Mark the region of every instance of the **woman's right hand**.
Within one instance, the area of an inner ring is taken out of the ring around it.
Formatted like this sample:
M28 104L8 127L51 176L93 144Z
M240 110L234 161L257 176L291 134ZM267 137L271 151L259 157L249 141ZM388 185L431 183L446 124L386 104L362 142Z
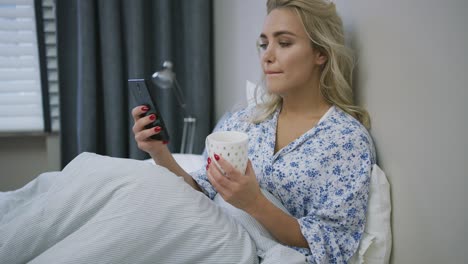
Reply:
M151 139L150 137L159 133L163 129L160 127L155 127L146 129L145 126L152 123L156 118L154 115L145 116L145 113L151 110L147 107L142 105L132 109L131 113L134 120L134 124L132 130L135 136L138 148L150 154L155 163L168 169L173 172L174 176L180 176L184 178L184 180L196 190L201 191L200 187L198 185L193 179L177 162L172 155L167 146L167 142Z
M134 124L132 129L138 148L150 154L153 158L159 156L163 151L168 151L167 144L169 142L165 142L152 139L150 137L159 133L163 129L158 126L146 129L145 126L153 122L157 118L154 114L146 116L144 114L150 109L146 106L142 105L136 107L132 109L132 115L134 120Z

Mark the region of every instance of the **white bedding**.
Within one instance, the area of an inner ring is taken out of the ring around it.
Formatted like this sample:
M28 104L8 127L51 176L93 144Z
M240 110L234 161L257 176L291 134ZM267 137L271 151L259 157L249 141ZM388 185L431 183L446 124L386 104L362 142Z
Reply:
M218 196L215 200L217 205L203 194L195 191L180 178L175 176L166 169L146 162L127 159L111 158L83 152L60 172L45 173L21 189L13 192L0 193L0 263L201 263L257 263L260 255L262 263L305 263L304 257L296 251L279 244L250 216L226 203Z

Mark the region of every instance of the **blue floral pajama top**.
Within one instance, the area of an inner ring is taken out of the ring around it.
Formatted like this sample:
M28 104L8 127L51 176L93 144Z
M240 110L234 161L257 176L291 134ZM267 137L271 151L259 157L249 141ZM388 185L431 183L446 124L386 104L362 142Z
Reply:
M366 129L354 118L337 107L333 105L314 127L276 153L274 153L277 122L280 108L270 118L258 124L247 121L255 109L251 106L232 114L219 124L215 130L232 130L246 132L249 136L249 157L253 164L260 187L267 190L278 198L299 223L302 233L308 242L310 249L302 248L294 248L306 256L309 263L346 263L356 250L365 227L371 169L375 161L375 151L371 137ZM202 169L193 173L192 176L212 200L217 192L207 179L206 170Z

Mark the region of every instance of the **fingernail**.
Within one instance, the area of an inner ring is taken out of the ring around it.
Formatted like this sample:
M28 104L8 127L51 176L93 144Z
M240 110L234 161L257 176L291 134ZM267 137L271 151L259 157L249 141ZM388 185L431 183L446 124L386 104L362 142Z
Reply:
M163 144L166 145L170 142L168 141L163 141Z
M150 120L155 120L156 119L156 115L155 114L151 114L153 115L150 115Z
M156 126L155 128L154 126L154 131L156 132L160 132L161 131L161 127L160 126Z
M215 161L216 159L217 161L221 158L216 154L214 154Z
M141 106L141 111L145 112L149 110L149 107L145 106L143 106L142 108Z
M210 169L209 168L209 164L206 165L206 170Z
M208 157L207 162L209 164L211 164L211 159L212 158Z

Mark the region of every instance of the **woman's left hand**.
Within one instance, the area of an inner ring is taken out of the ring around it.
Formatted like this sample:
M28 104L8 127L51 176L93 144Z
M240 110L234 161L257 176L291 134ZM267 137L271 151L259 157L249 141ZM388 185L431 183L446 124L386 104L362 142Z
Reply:
M223 198L227 202L236 207L249 213L252 213L255 209L263 194L261 192L250 160L248 161L246 173L244 174L237 170L227 161L222 156L214 155L218 158L217 162L225 173L224 175L214 162L208 159L207 172L208 178L212 185Z

